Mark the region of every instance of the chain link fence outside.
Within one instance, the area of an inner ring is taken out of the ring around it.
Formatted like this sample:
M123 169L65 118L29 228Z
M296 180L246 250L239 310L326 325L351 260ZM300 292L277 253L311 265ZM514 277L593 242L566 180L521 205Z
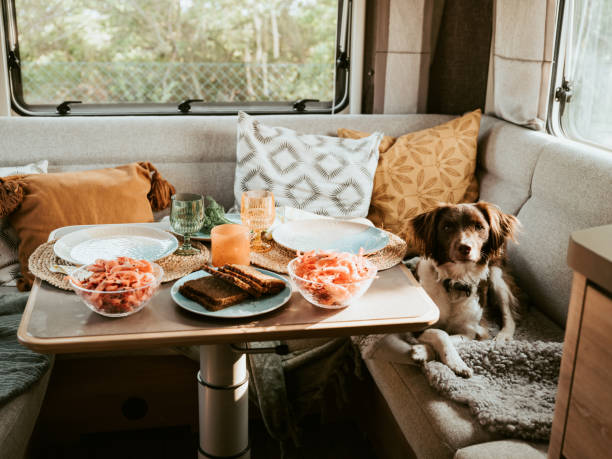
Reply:
M56 62L44 63L22 62L21 68L22 84L25 102L29 104L58 104L65 100L80 100L86 103L148 102L160 103L177 102L187 98L202 99L207 102L291 101L301 98L311 98L323 101L333 100L334 66L330 63L291 64L287 63L256 64L252 63L226 63L88 62Z

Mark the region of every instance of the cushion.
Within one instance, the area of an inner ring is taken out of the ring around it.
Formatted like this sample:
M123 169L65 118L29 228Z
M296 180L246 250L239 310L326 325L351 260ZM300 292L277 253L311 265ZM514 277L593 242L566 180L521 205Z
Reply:
M366 366L384 397L398 425L417 457L436 458L451 458L458 449L474 444L496 440L501 437L485 431L471 415L468 407L446 399L439 395L428 384L419 367L378 360L366 360Z
M479 195L479 185L475 174L470 181L465 194L460 202L477 202ZM371 134L347 128L339 128L337 132L339 137L357 139L365 137ZM384 135L379 148L380 159L395 143L398 138ZM372 212L372 205L369 211Z
M240 113L238 127L237 161L234 188L235 202L240 202L242 192L255 189L272 190L277 205L293 207L318 214L339 217L366 217L369 208L374 176L379 156L378 149L382 136L379 132L361 139L342 139L320 135L302 134L287 128L266 126L244 113Z
M526 459L546 459L548 447L548 443L533 443L520 440L508 439L488 442L469 446L458 450L454 456L454 459L489 459L493 457L497 459L513 459L517 458Z
M516 215L520 209L529 198L531 194L531 182L538 159L544 147L554 140L553 136L500 121L496 121L490 130L483 132L484 124L489 122L490 118L486 117L481 122L481 129L478 150L478 165L477 169L480 199L494 203L506 213Z
M18 236L5 218L0 218L0 285L15 285L16 274L19 272L17 246L18 248ZM24 166L0 167L0 177L4 177L13 175L38 174L42 174L47 173L48 164L48 160L42 160L35 163L28 164Z
M48 239L49 233L56 228L72 225L153 222L153 210L159 210L168 206L174 187L161 178L154 166L149 163L133 163L113 168L72 172L53 173L42 175L15 176L0 180L0 187L4 189L0 196L0 216L9 215L9 221L17 232L20 240L19 249L19 259L22 269L23 278L19 280L17 285L20 290L30 289L33 279L28 270L28 260L33 251Z
M482 111L477 110L438 126L407 134L397 138L385 137L381 143L383 147L388 146L387 150L380 152L380 160L375 175L373 193L368 218L377 225L395 233L410 241L410 236L408 222L410 218L432 209L440 202L456 203L476 201L478 194L478 185L474 174L476 166L477 139ZM345 129L338 129L339 137L359 137L365 134Z
M31 163L23 166L0 167L0 177L4 177L14 175L38 174L42 174L47 173L48 167L48 160L42 160L35 163Z
M567 264L567 252L570 236L573 231L612 223L612 153L583 144L552 138L541 150L531 181L530 196L517 215L525 230L519 235L519 244L510 246L508 252L510 265L517 281L533 305L543 311L559 325L564 328L567 318L573 272Z
M28 443L35 426L46 392L51 372L50 368L40 381L36 383L26 392L0 406L0 458L20 458L27 457Z

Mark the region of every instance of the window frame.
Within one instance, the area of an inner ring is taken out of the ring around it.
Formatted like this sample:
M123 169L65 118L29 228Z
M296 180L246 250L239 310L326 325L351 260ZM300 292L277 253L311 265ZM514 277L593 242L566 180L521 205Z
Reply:
M71 105L68 113L60 114L56 108L65 101L59 100L56 105L29 105L24 101L21 74L19 50L19 38L15 5L15 0L0 0L0 7L5 33L5 40L0 45L5 47L7 74L12 109L21 116L206 116L235 115L241 110L253 115L276 114L333 114L342 111L349 105L350 83L350 44L352 39L351 20L353 12L353 0L337 0L338 6L335 53L335 92L333 101L308 102L302 110L296 107L298 101L270 101L238 103L230 102L193 102L189 111L185 113L179 110L178 106L182 101L174 103L124 103L92 104L82 103ZM340 42L344 37L344 43Z
M547 132L555 136L582 143L597 148L612 151L612 146L604 145L595 142L580 136L576 132L571 132L563 125L561 113L562 105L559 95L565 81L565 72L566 54L567 50L570 45L569 40L570 31L572 24L568 12L572 0L559 0L556 27L556 33L551 72L551 79L546 127Z

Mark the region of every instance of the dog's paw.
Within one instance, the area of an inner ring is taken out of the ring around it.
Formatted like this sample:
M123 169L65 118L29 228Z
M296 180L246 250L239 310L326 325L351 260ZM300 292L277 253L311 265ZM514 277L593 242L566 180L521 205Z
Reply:
M450 361L446 363L449 368L457 375L464 378L469 378L473 376L473 370L467 366L464 361L460 359L457 361Z
M419 262L421 258L419 257L413 257L413 258L403 261L403 263L407 268L411 270L412 274L416 276L417 269Z
M491 338L491 336L488 330L484 327L479 327L478 332L477 330L476 337L474 337L478 340L487 340Z
M494 340L498 343L502 344L513 340L513 334L510 333L503 330L502 330L495 336Z
M430 345L424 344L415 344L411 346L410 355L413 361L417 363L424 363L435 359L435 354L433 350Z

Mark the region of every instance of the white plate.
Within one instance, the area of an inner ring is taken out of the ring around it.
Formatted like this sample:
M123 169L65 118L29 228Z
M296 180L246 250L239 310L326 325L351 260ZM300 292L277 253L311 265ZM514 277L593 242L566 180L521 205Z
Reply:
M71 263L79 265L94 263L96 259L113 259L120 256L125 256L137 259L144 259L150 261L155 261L174 252L178 246L178 241L172 234L155 228L131 225L106 225L97 227L83 229L68 234L60 238L54 245L54 251L57 256Z
M175 282L171 289L171 297L181 308L200 315L219 318L246 318L266 313L279 308L289 301L292 291L289 282L281 276L275 273L262 269L256 268L261 272L284 281L286 286L282 291L274 295L257 298L252 298L218 311L209 311L200 304L185 297L179 293L179 287L189 280L197 279L203 277L210 276L210 274L204 271L196 271L182 278Z
M332 250L357 254L362 247L365 253L375 252L385 247L389 241L388 234L380 229L363 224L349 221L313 219L313 220L292 221L279 226L273 231L272 236L277 243L295 251Z

